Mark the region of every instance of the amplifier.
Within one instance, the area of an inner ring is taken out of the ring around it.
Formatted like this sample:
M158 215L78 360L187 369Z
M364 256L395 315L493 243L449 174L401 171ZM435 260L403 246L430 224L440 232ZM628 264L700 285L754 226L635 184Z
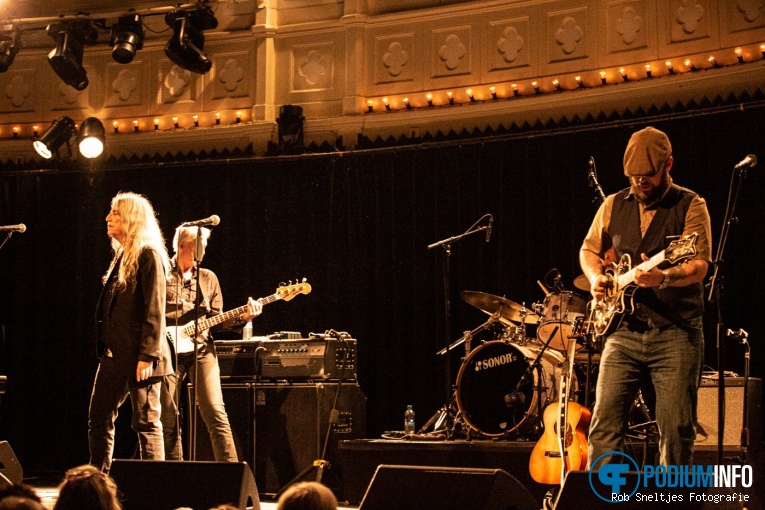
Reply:
M352 339L342 341L334 338L285 339L273 340L260 337L258 339L242 340L215 341L222 380L251 379L259 376L264 380L285 381L330 380L339 380L342 371L344 381L355 381L357 377L356 371L357 341Z
M250 379L258 375L258 356L262 353L264 340L256 339L251 340L218 340L214 341L219 363L221 379Z
M356 380L356 370L357 340L351 339L342 341L337 339L316 339L312 338L296 340L273 340L264 342L265 351L261 357L261 376L266 379L283 380L339 380L341 376L344 381L351 381Z

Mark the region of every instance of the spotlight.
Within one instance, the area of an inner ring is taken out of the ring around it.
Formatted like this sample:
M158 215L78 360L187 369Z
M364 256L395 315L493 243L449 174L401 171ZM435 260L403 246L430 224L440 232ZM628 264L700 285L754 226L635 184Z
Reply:
M65 83L80 91L85 89L88 85L87 72L82 65L83 51L83 46L86 42L95 43L98 34L93 31L89 21L77 21L75 22L55 24L47 27L48 34L56 40L56 46L48 55L48 60L54 71Z
M112 27L110 38L110 44L113 48L112 53L113 59L120 64L126 64L132 61L137 51L143 49L144 35L144 30L140 14L119 17L117 24Z
M298 154L305 151L303 137L303 122L306 118L302 115L303 109L299 106L287 104L281 106L279 116L277 120L278 128L278 145L279 151L283 154Z
M168 13L165 17L166 24L172 28L174 32L172 37L165 47L165 53L170 60L181 68L200 74L205 74L211 69L212 63L204 52L204 30L215 29L219 23L209 8L193 11L187 11L181 10Z
M52 159L53 153L58 151L59 147L65 143L69 146L69 140L75 132L75 124L71 117L63 116L52 122L49 127L38 140L33 141L33 145L37 153L45 159Z
M0 73L6 72L13 62L20 48L20 31L17 31L13 39L0 33Z
M96 158L102 154L104 148L105 130L101 121L97 118L93 117L88 117L81 125L77 137L77 144L80 154L85 157L91 159Z

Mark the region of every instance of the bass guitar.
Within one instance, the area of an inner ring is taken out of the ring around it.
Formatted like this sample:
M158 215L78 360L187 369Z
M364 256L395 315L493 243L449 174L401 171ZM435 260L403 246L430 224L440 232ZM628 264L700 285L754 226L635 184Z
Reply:
M532 451L529 466L530 474L535 481L542 484L558 484L562 486L568 471L585 469L588 459L587 432L591 417L590 409L569 400L572 374L578 333L574 333L568 340L567 350L568 356L568 367L561 375L560 380L558 402L554 402L547 406L543 414L544 432ZM578 317L575 329L579 333L582 329L583 317Z
M667 248L633 268L629 254L624 254L616 265L605 273L609 280L605 297L599 300L593 299L588 306L590 310L589 319L596 336L600 337L609 335L620 326L625 315L634 313L634 292L639 288L634 282L636 270L649 271L665 261L672 265L695 256L697 252L696 245L699 233L694 233L671 242Z
M193 336L195 332L195 321L190 322L177 328L169 326L166 329L168 340L174 344L178 354L188 353L194 351ZM292 285L284 285L277 288L275 293L269 296L260 298L257 300L263 305L269 304L279 300L289 301L299 294L307 294L311 292L311 287L304 278L302 282ZM197 328L198 334L217 325L244 314L247 310L248 304L239 307L217 315L199 321Z

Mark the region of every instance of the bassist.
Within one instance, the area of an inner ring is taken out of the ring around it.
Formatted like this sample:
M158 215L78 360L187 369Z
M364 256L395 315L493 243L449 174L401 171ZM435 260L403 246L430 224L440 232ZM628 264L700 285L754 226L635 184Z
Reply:
M213 340L209 330L205 329L198 335L198 387L195 392L202 418L209 433L216 461L238 462L238 458L222 394L218 361ZM178 227L173 242L175 254L171 262L171 271L167 281L166 327L171 330L195 319L197 270L194 260L197 233L200 231L202 254L196 258L201 259L211 231L203 227ZM178 353L176 371L165 377L162 392L162 412L161 419L163 426L166 460L183 460L179 419L181 387L185 379L194 380L194 350L190 352ZM223 302L218 278L211 270L200 268L199 283L202 290L199 309L200 318L222 314ZM262 309L261 303L250 298L244 314L221 324L219 328L239 328L247 321L260 314Z
M623 451L629 411L642 383L652 383L656 393L656 419L660 434L659 447L661 465L688 465L692 460L698 383L703 359L703 281L711 258L711 228L706 202L694 192L673 184L670 174L673 164L672 147L666 134L651 126L632 134L624 154L623 165L630 187L606 198L599 209L580 250L580 264L590 283L594 303L602 302L613 288L613 278L606 274L605 254L612 247L618 260L631 260L634 266L667 248L673 239L698 233L694 257L674 266L665 263L645 270L635 268L632 286L635 290L624 318L615 330L609 330L604 341L592 420L589 433L589 460L591 464L608 451ZM612 459L605 456L590 468L597 469Z

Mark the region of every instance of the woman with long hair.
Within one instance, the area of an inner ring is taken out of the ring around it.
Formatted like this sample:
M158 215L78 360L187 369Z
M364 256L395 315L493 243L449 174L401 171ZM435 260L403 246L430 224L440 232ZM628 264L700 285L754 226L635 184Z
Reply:
M163 238L153 207L143 195L128 192L118 194L112 199L110 211L106 218L108 234L111 238L113 257L109 268L103 279L103 287L96 311L97 337L97 348L100 361L92 392L89 413L89 430L90 464L105 472L109 472L114 447L115 423L119 406L130 396L133 414L131 427L138 433L141 459L164 460L162 428L160 420L160 393L162 376L172 373L169 345L165 333L164 322L166 290L165 281L169 261Z

